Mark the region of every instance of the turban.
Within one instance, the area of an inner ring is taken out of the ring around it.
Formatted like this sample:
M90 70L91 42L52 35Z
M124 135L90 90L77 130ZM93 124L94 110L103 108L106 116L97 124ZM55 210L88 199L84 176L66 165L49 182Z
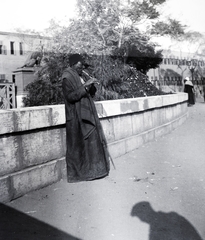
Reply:
M72 54L71 56L70 54L69 60L70 66L72 66L79 62L83 62L83 61L82 57L78 54Z

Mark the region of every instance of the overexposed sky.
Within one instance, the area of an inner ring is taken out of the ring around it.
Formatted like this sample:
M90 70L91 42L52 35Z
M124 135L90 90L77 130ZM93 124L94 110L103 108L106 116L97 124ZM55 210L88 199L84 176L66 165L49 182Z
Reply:
M65 18L73 17L75 13L75 0L58 0L54 1L50 0L36 0L32 1L24 0L2 0L0 6L1 10L0 17L0 31L11 31L17 28L26 29L33 29L40 32L49 27L49 21L52 19L60 20L65 20Z
M190 26L190 30L202 32L202 33L205 32L205 16L204 12L205 6L205 1L203 0L167 0L166 6L165 7L164 14L169 15L174 18L181 21L183 24L188 25Z
M3 0L0 5L1 9L0 20L0 31L12 31L16 28L27 29L33 29L37 31L42 31L49 26L49 21L53 18L60 21L70 17L74 16L75 12L74 8L76 0L59 0L55 1L49 0L36 0L31 2L27 0ZM179 20L184 24L191 26L190 30L197 30L195 31L205 32L205 13L204 15L205 0L167 0L166 6L162 10L164 14L169 15Z

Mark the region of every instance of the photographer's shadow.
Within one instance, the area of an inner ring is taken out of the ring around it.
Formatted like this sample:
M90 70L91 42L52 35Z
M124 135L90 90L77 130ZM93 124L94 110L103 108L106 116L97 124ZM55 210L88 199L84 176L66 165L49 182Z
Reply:
M185 219L185 218L174 212L171 212L167 213L159 211L159 212L154 211L149 202L141 202L136 204L135 204L131 212L131 216L135 217L135 216L139 218L141 221L145 222L150 225L149 238L149 240L183 240L181 239L188 240L203 240L195 229L190 222Z

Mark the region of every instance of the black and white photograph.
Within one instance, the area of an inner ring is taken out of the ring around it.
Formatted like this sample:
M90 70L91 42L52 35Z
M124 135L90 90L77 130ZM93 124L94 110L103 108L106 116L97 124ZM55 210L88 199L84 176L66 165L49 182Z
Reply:
M38 0L31 3L25 0L3 0L1 4L0 27L0 240L205 240L205 72L205 27L204 0L61 0L56 1Z

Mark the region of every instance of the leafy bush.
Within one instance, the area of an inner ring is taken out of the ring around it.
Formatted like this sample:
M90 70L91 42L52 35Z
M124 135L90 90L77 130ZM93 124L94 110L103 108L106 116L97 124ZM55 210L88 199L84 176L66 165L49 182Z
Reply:
M123 63L121 60L112 58L111 56L92 56L84 55L85 62L87 66L85 70L89 75L95 77L99 80L100 84L96 86L97 90L94 100L97 101L117 99L139 97L165 94L154 86L147 80L147 76L136 70L135 68ZM61 76L64 70L68 64L68 57L60 57L60 54L56 55L54 53L50 53L50 56L45 59L46 64L41 70L37 72L38 76L38 79L28 85L25 90L29 93L23 100L25 106L36 106L56 104L60 104L64 102L63 99L61 81Z

